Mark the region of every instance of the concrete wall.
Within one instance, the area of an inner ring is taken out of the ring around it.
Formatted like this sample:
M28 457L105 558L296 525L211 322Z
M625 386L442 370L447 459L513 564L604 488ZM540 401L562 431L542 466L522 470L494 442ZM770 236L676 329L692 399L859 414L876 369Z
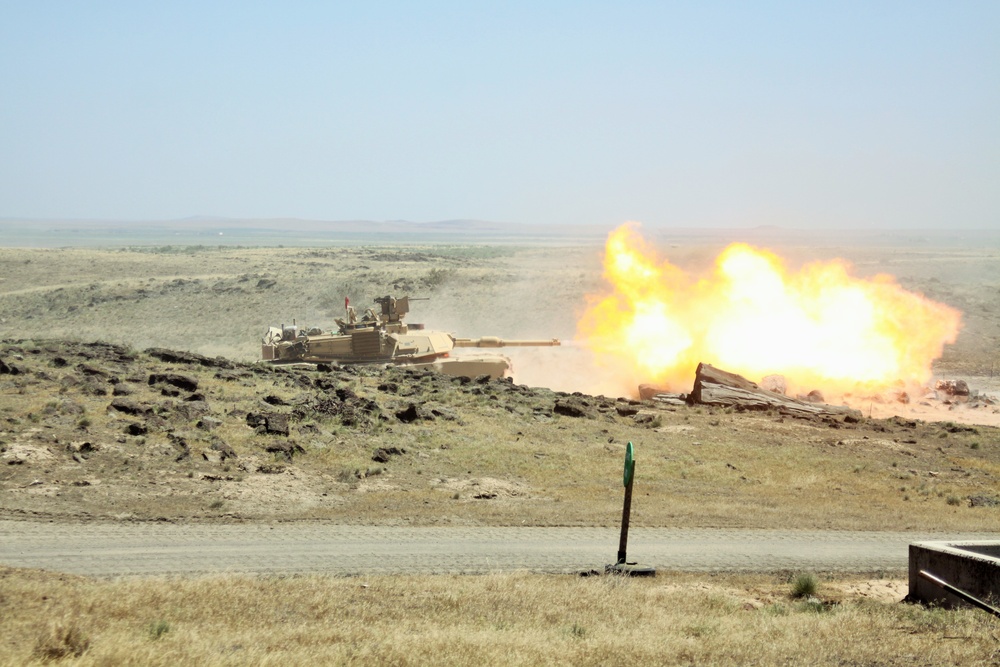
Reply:
M909 600L938 604L945 607L953 607L964 603L961 599L945 591L933 583L918 576L919 570L924 570L952 585L995 606L1000 602L1000 541L971 541L967 542L935 542L913 543L909 547Z

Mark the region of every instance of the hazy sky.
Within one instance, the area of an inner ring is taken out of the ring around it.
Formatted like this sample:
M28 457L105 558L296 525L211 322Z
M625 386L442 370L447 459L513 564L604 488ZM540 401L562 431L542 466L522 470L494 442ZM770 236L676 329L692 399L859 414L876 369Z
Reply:
M649 226L930 227L1000 228L1000 2L605 2L137 2L0 1L0 217L162 219L199 215L424 221L469 218L525 223L617 223L632 218Z

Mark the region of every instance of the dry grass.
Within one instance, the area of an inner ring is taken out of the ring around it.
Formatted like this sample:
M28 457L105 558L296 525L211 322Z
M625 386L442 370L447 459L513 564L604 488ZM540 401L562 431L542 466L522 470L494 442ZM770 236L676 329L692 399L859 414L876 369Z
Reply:
M817 599L794 600L786 579L756 576L697 577L663 573L654 580L593 577L548 576L516 573L469 577L278 578L216 577L195 579L103 581L12 569L0 572L0 665L30 664L61 656L79 665L122 664L164 665L327 664L460 665L483 664L647 664L976 665L997 664L998 622L981 612L928 609L896 602L901 582L870 581L867 588L884 591L878 600L856 593L866 587L855 580L822 581Z

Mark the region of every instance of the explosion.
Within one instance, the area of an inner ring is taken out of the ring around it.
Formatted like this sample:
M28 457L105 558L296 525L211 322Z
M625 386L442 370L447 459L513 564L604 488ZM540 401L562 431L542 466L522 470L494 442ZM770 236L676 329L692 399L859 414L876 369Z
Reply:
M578 337L600 358L613 363L619 381L632 393L640 382L667 385L681 391L689 390L697 364L703 361L758 381L769 374L783 374L791 387L820 389L833 392L884 389L897 384L918 385L930 380L932 361L941 356L944 344L954 342L960 327L961 312L902 288L891 275L878 275L868 280L851 276L849 263L841 260L810 263L793 273L776 254L740 243L731 244L716 258L714 268L704 277L694 277L662 259L641 238L634 223L627 223L609 234L604 256L604 274L610 293L588 297L588 308L578 324Z

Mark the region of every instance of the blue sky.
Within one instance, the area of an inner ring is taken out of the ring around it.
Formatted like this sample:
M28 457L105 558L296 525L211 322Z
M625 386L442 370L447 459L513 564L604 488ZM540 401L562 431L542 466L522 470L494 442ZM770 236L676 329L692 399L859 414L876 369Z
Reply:
M1000 2L503 2L8 2L0 1L0 217L166 219L198 215L430 221L469 218L529 224L570 223L615 225L631 218L649 226L847 228L998 228L1000 220Z

